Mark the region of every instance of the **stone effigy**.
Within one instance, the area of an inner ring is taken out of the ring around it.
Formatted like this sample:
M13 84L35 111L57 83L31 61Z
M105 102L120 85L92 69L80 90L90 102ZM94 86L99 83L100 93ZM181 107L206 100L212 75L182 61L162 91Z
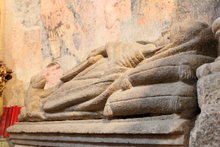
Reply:
M195 82L196 83L195 69L204 63L213 61L216 55L215 42L211 30L206 24L200 23L192 23L190 24L184 24L177 27L175 36L172 37L171 43L158 47L151 43L144 45L137 43L125 43L119 42L109 43L103 47L93 51L87 59L64 75L61 79L63 83L47 97L44 100L39 106L39 120L61 120L82 119L126 116L148 114L153 115L170 114L175 113L187 117L193 116L197 110ZM43 84L38 87L45 92ZM28 120L31 120L31 114Z
M20 116L21 123L9 128L13 143L20 144L46 146L70 146L73 144L81 144L92 146L100 145L103 146L131 145L136 146L140 145L183 146L188 146L189 142L189 135L192 125L192 121L199 111L197 102L196 87L197 80L196 75L197 68L205 63L213 62L217 55L217 41L214 36L211 29L207 24L192 21L185 23L179 24L171 29L170 43L154 42L156 43L140 42L131 43L115 42L109 43L102 47L92 51L86 60L64 74L56 86L50 89L45 89L46 79L41 73L32 79L26 100L29 101L24 107ZM36 109L28 105L35 100L38 103L33 103ZM134 141L130 140L129 135L133 135ZM58 132L63 138L56 135ZM26 122L24 121L39 121L37 122ZM54 137L57 143L53 143ZM50 137L46 136L50 133Z
M191 133L190 140L190 146L193 147L201 147L205 146L218 147L220 144L220 106L219 108L220 102L220 94L219 92L220 86L219 82L220 78L220 60L219 56L215 61L215 62L202 65L197 70L197 76L199 79L197 85L198 101L201 112L198 117L195 123L195 126ZM212 29L215 34L216 38L218 39L220 44L220 18L219 18L212 24ZM218 55L220 55L220 47L219 45L218 50Z
M39 118L43 118L44 116L43 112L41 112L42 102L40 101L52 92L54 88L52 88L44 90L44 87L46 83L46 79L40 74L37 75L32 77L28 90L28 91L25 98L25 107L22 108L21 113L19 117L25 120L28 118L33 121L39 120Z

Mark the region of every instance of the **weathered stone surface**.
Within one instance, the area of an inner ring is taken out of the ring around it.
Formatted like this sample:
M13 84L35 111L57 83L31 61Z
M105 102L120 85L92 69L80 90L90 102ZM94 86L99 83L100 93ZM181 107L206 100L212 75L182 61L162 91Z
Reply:
M52 63L47 66L43 71L36 75L32 77L25 98L25 105L26 106L21 109L20 120L27 120L27 118L31 118L30 121L38 120L41 119L45 119L43 115L42 109L42 105L44 98L48 96L60 83L62 83L60 79L62 77L63 73L69 70L71 64L66 64L65 60L69 58L59 58Z
M220 131L219 127L220 119L219 109L213 108L209 108L213 110L207 110L201 113L198 117L195 123L195 126L192 131L190 137L190 147L218 147L220 143L219 136L220 138Z
M204 76L206 76L210 74L220 72L219 64L220 64L219 58L218 57L215 61L215 62L207 64L202 65L200 68L198 68L196 73L198 78L200 78Z
M8 129L11 135L12 142L18 144L29 145L52 146L59 146L63 145L68 146L78 146L82 145L107 146L116 146L120 145L125 146L146 146L150 145L155 146L186 146L188 141L186 136L189 132L190 122L189 120L181 119L174 115L165 116L146 118L127 119L109 120L87 120L65 121L41 122L34 123L26 122L18 123L14 126Z
M219 82L220 78L219 73L215 73L208 75L199 79L202 79L198 81L197 86L198 92L197 90L198 96L198 100L199 106L200 106L202 110L204 106L205 107L206 107L210 105L218 105L219 103L219 91L218 91L220 87Z
M220 73L219 72L201 77L198 82L198 99L199 105L201 109L201 113L198 117L195 123L195 126L191 133L190 144L191 147L207 147L211 146L214 147L218 147L220 143L220 139L219 141L220 135L220 106L219 108L220 102L220 98L219 100L220 95L219 91L220 85L218 81L219 81L220 77ZM200 70L206 66L203 66L198 69Z
M208 64L203 65L199 67L197 71L197 75L199 79L197 85L198 101L201 112L197 118L195 124L195 125L191 133L190 140L190 146L193 147L218 147L220 144L220 106L220 91L219 93L220 85L220 72L219 68L220 64L219 59L218 57L215 62ZM219 22L220 18L218 18L213 24L212 28L213 32L217 35L214 35L220 40L219 32L220 28L220 24Z
M193 0L182 1L178 0L156 0L152 1L148 0L112 0L104 1L100 0L94 1L46 0L36 1L31 0L14 2L14 0L9 0L7 3L7 16L11 16L7 21L8 27L5 34L11 34L6 39L6 47L5 59L15 70L15 79L9 88L11 91L5 94L12 99L7 104L14 104L14 97L24 97L23 93L18 91L23 91L27 85L26 79L28 79L35 73L43 68L49 62L58 56L70 55L73 60L71 65L81 64L66 74L60 79L65 83L59 87L59 91L47 99L42 100L43 96L38 91L44 92L45 83L38 87L30 85L29 94L27 97L30 101L36 100L31 109L44 113L40 119L34 120L33 114L29 115L29 121L50 120L83 119L103 117L102 111L105 110L107 100L119 90L123 92L131 91L137 87L161 83L183 82L193 87L196 81L195 75L195 71L197 67L204 63L212 61L216 56L215 48L216 44L211 32L206 24L190 22L184 27L177 27L173 24L177 22L182 23L182 20L193 18L211 23L219 12L219 1L211 0L205 0L201 2ZM160 108L157 113L175 113L179 114L183 112L188 108L187 114L195 113L190 107L194 108L195 102L192 96L178 96L178 90L175 95L167 93L168 97L160 97L156 95L155 100L147 94L148 98L155 106ZM161 135L152 141L152 136L148 136L143 140L136 139L131 145L150 145L160 143L165 146L180 146L187 145L188 136L173 134L168 137ZM56 138L59 142L38 141L40 134L31 136L28 132L26 135L22 134L14 134L18 139L14 141L19 144L46 145L61 146L70 145L70 143L63 143L62 136L65 136L64 140L73 139L78 139L71 136L66 137L65 135L48 137L48 134L43 134L43 138L50 138L48 139ZM90 58L97 54L97 50L90 55L88 60L82 62L87 56L92 49L102 45L109 41L116 41L114 40L138 42L139 44L134 46L123 43L114 43L106 45L105 48L109 48L119 49L112 53L110 49L106 52L98 49L101 56L97 61ZM123 103L111 107L116 106L116 110L121 107L126 110L131 108L125 116L130 115L130 111L136 118L144 112L139 109L136 110L137 105L130 103L127 106ZM162 128L169 128L169 118L164 118L155 127L151 124L155 120L150 120L151 123L143 123L149 125L148 131L151 127L159 130ZM50 81L45 85L55 85L60 82L59 73L47 70L55 76L53 77L47 76ZM156 108L149 105L143 115L150 115ZM122 142L114 145L121 145L131 140L123 137ZM182 88L183 91L188 89L187 86L176 85L176 89ZM106 85L96 86L97 82L101 83L107 81ZM84 138L81 140L77 140L73 143L84 141L89 138ZM177 104L180 109L169 107ZM155 42L155 45L148 46L150 41ZM123 113L120 110L115 117L119 116ZM110 142L101 144L106 146L111 144ZM178 125L176 130L181 129L182 125ZM107 137L102 142L109 140L113 141ZM17 8L15 14L13 10L14 6ZM216 91L211 94L219 95ZM119 65L121 67L117 69L113 69ZM131 49L125 52L126 47ZM26 137L31 137L27 140L23 140ZM24 128L29 125L24 123ZM96 82L91 78L97 78ZM172 89L168 86L168 92ZM190 55L190 59L185 57ZM174 127L176 124L170 123ZM144 97L141 102L145 101ZM161 106L164 104L165 109ZM171 140L167 139L172 136ZM137 50L137 54L133 52ZM18 140L20 136L22 140ZM175 142L172 138L176 138ZM26 57L24 61L23 56ZM156 97L158 101L156 104ZM25 14L31 13L32 15Z
M104 116L123 116L139 114L158 114L185 113L186 111L190 111L189 115L193 116L197 110L196 92L193 86L190 86L181 82L176 83L156 84L147 86L143 86L135 87L131 89L123 91L119 91L110 96L105 106L104 111Z
M37 75L32 77L28 91L28 92L25 98L25 107L22 108L20 116L19 116L21 120L26 120L27 118L31 118L31 120L45 119L44 118L42 110L41 112L42 102L42 98L43 98L48 95L52 92L54 88L49 88L51 89L44 90L43 87L45 87L46 81L46 79L40 74Z
M26 121L80 119L126 116L148 114L152 115L169 114L175 113L185 117L193 117L197 111L197 105L195 97L195 86L196 80L195 75L196 68L204 63L213 61L216 56L216 47L217 43L208 25L204 23L188 21L182 24L178 24L173 31L176 31L176 35L171 35L171 43L162 45L158 47L152 43L144 43L146 44L136 43L111 42L100 48L93 50L84 62L66 72L62 78L61 72L57 74L57 80L54 84L53 92L49 93L50 89L45 89L46 81L50 79L49 73L44 75L40 74L35 80L30 83L30 89L28 90L26 110L21 116L21 120ZM62 67L62 64L57 63L52 63L55 67L55 71ZM39 119L35 119L37 111L39 114ZM62 83L59 79L61 77Z
M187 83L191 82L191 83L195 82L195 74L196 68L204 63L210 62L214 59L211 57L201 55L197 55L193 53L189 52L184 52L186 53L179 54L172 56L170 56L147 63L140 65L136 68L128 73L129 77L129 81L134 85L132 86L140 85L153 84L170 82L183 81Z
M84 62L64 73L62 78L58 72L62 67L62 62L56 62L51 64L55 66L55 76L62 79L53 83L57 86L52 89L45 89L46 80L50 80L50 75L41 73L32 79L26 99L27 105L22 109L22 113L20 117L22 121L43 121L45 122L25 123L21 123L9 128L11 135L12 141L16 144L48 146L57 146L62 145L69 146L73 143L84 142L78 144L117 145L127 145L178 146L188 146L189 133L191 126L190 120L195 116L198 110L196 99L196 92L195 88L196 80L196 68L204 63L213 61L216 56L216 42L210 28L206 24L192 21L191 26L188 21L186 24L181 24L177 30L176 36L172 36L172 42L158 47L151 43L134 43L114 42L108 43L103 47L98 48L91 53ZM97 118L112 118L116 120L88 120L65 121L63 120L86 119L95 119ZM125 136L129 134L134 136L139 134L141 138L131 141ZM142 118L128 119L130 117L139 117L142 116L152 116L148 118ZM115 140L111 138L112 136L122 135ZM120 116L127 118L123 120L117 120ZM54 138L57 143L52 143ZM53 120L61 120L63 121L57 122ZM84 141L87 139L92 141Z

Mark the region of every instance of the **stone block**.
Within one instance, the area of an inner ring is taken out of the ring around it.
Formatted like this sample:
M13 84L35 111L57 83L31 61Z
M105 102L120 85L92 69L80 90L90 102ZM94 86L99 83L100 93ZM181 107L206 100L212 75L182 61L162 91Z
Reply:
M14 144L19 145L44 146L51 146L58 147L63 146L67 147L96 146L141 146L164 147L176 147L180 146L182 147L187 146L188 140L188 135L191 122L188 120L179 118L175 115L168 115L166 116L151 117L135 118L126 119L110 120L103 119L95 120L85 120L65 121L43 122L24 122L18 123L8 129L11 135L11 140Z

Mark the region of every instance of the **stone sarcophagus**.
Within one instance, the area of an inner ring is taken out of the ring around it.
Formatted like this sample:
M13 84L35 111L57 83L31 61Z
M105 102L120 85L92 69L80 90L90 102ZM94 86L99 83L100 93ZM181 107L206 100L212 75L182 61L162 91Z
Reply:
M22 110L20 117L21 122L9 128L12 142L17 145L52 146L156 146L166 147L169 146L189 146L189 138L195 116L199 113L199 109L197 101L197 82L196 71L198 67L206 63L213 62L217 56L217 39L215 38L211 28L207 24L198 22L189 22L174 26L171 30L170 42L164 43L135 43L112 42L91 52L86 60L70 70L63 75L55 87L46 89L45 86L47 80L42 73L37 75L32 78L25 100L25 106ZM62 69L62 64L57 62L52 65Z

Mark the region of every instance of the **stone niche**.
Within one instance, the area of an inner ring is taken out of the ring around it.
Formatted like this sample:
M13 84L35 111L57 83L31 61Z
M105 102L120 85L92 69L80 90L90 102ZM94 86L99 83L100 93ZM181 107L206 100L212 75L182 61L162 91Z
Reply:
M48 65L47 69L32 77L25 99L25 107L23 107L19 118L21 122L9 128L10 136L11 141L17 146L90 146L132 146L167 147L185 147L190 146L195 147L210 146L219 146L219 101L218 92L219 84L217 79L219 78L219 72L217 53L217 48L220 24L218 18L211 28L207 23L189 21L176 25L170 29L170 42L164 42L159 39L154 42L134 42L130 43L118 42L111 42L91 52L85 61L67 71L66 66L67 62L63 62L64 59L60 59ZM51 70L56 80L53 79L52 86L47 86L50 81L50 76L44 72ZM201 113L195 122L196 117L200 112L201 108Z

